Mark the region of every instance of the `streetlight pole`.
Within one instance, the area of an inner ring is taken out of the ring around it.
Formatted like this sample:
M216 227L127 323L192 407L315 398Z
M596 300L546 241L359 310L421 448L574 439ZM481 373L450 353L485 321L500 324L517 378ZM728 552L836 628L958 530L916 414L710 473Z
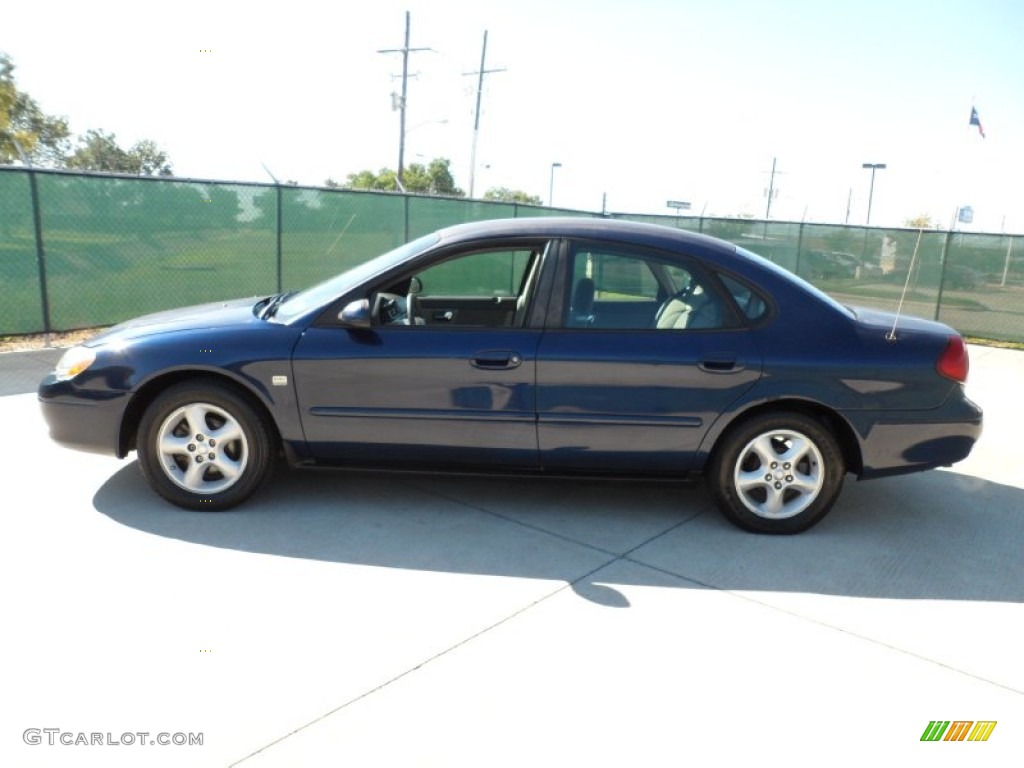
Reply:
M549 188L549 202L548 206L552 208L553 202L553 191L554 173L556 168L562 167L562 164L559 162L553 162L551 166Z
M871 177L869 193L869 198L866 221L866 225L870 225L870 221L873 196L873 190L876 171L888 167L883 163L862 163L862 169L871 169Z

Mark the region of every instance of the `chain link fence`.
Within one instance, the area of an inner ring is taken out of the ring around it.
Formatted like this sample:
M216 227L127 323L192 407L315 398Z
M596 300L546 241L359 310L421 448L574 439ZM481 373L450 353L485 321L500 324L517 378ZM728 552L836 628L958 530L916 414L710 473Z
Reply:
M486 219L561 214L592 217L600 214L485 201L279 185L73 173L0 166L0 336L108 325L163 308L303 288L418 236L454 223ZM651 222L704 233L735 242L804 277L844 303L893 310L897 305L916 249L904 312L946 322L969 336L1024 343L1024 237L1019 236L694 217L611 214L617 218Z
M738 219L625 215L621 218L651 222L699 232L728 240L759 254L806 279L842 303L895 311L906 286L903 313L948 323L966 336L994 340L1024 342L1024 236L967 233L935 230L895 229ZM913 261L913 270L907 283L908 272Z

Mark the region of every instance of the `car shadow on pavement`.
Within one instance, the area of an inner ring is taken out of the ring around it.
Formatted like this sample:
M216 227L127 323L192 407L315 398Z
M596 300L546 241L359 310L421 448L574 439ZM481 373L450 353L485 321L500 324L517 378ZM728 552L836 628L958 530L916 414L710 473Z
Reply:
M835 508L819 526L797 536L758 536L735 529L718 514L704 487L634 482L283 471L241 508L222 513L183 511L161 500L147 488L134 461L111 476L94 495L94 508L116 522L149 534L230 550L376 567L589 582L580 563L595 563L597 568L622 560L636 566L618 570L641 584L664 586L666 573L679 577L681 587L812 593L857 597L1024 602L1024 490L945 470L861 483L850 478ZM585 598L595 584L573 584Z

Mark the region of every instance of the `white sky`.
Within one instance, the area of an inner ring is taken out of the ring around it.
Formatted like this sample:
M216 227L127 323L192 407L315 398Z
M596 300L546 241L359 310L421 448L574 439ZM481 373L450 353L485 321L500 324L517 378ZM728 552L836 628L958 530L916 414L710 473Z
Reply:
M390 109L401 57L376 54L377 49L402 47L405 10L412 11L412 46L436 49L411 56L406 163L449 157L459 185L468 190L476 78L461 74L478 69L483 32L489 30L487 67L508 69L486 77L478 152L476 195L493 186L517 187L547 200L552 162L561 162L554 181L555 205L598 211L605 192L609 210L667 214L666 199L691 201L694 214L764 216L771 159L779 158L773 219L843 222L851 194L851 224L865 220L869 177L862 162L885 162L876 179L871 223L891 226L924 212L947 227L958 204L974 206L977 230L1024 232L1024 8L1020 0L859 0L546 0L291 2L66 2L13 3L1 13L0 48L15 58L17 82L50 113L66 115L77 134L94 127L114 132L123 146L148 137L169 152L177 176L265 181L264 162L278 178L316 185L361 170L397 166L398 114ZM988 138L967 125L972 103L977 107Z

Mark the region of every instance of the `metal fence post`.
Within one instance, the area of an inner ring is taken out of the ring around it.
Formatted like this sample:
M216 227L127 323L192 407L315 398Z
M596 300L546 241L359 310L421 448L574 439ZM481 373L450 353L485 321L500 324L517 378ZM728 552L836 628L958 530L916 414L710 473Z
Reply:
M276 227L277 231L276 240L277 293L283 292L282 265L282 238L283 232L282 189L281 184L275 184L276 192Z
M48 294L46 262L41 219L41 212L35 171L29 168L27 172L29 177L30 191L33 213L37 261L41 300L41 307L44 330L47 336L52 332L52 327Z
M946 234L941 255L941 267L939 284L934 315L933 320L938 321L939 319L947 268L949 245L953 237L954 232L950 229Z
M801 221L799 226L796 256L794 267L794 274L799 275L799 271L804 227L804 221Z
M403 215L404 219L403 230L403 242L409 242L410 238L410 229L409 225L410 217L410 196L406 193L403 197Z

